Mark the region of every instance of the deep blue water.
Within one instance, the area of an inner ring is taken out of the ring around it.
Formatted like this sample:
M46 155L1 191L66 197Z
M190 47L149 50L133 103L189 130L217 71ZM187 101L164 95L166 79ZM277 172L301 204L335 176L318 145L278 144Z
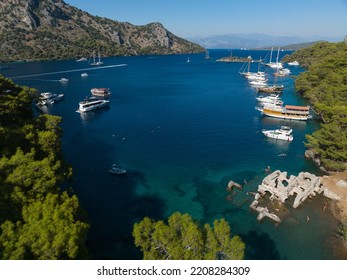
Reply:
M257 222L256 215L248 208L252 197L246 195L246 191L255 191L265 174L263 169L267 166L296 175L302 171L319 172L312 163L304 158L304 149L305 134L311 133L320 126L316 119L308 122L287 122L262 116L255 109L257 93L238 72L243 63L228 63L216 62L217 58L230 55L228 50L210 50L211 60L204 60L204 54L189 55L191 63L186 63L188 55L175 55L104 58L105 65L127 64L121 67L16 78L14 82L46 91L65 94L65 101L54 104L48 112L63 117L63 149L66 160L74 167L74 179L69 184L79 197L82 205L88 212L91 225L88 244L94 258L131 259L141 258L140 252L134 247L131 233L133 224L146 216L158 219L164 219L176 211L189 214L203 223L212 223L214 219L224 217L230 223L233 233L241 235L247 246L246 255L247 259L334 259L328 240L335 235L336 222L329 213L321 210L323 198L317 197L295 210L288 205L288 217L279 227L269 221ZM86 63L71 61L14 63L4 74L9 77L14 77L85 68L89 68ZM79 101L89 94L91 87L107 87L111 88L110 108L81 115L75 112ZM294 141L290 143L266 139L260 132L263 128L276 128L282 125L290 125L294 131ZM286 104L301 105L308 103L294 90L294 81L291 76L274 81L286 86L281 98ZM225 200L228 193L225 189L230 179L242 183L247 180L246 190L240 193L231 201ZM129 170L125 177L111 176L107 171L114 162ZM265 57L267 51L234 51L232 55L239 56ZM296 75L304 69L291 66L292 74ZM62 77L70 79L66 85L57 81ZM88 78L81 78L81 72L88 72ZM307 214L311 216L310 224L306 222ZM257 70L258 64L252 64L253 69Z

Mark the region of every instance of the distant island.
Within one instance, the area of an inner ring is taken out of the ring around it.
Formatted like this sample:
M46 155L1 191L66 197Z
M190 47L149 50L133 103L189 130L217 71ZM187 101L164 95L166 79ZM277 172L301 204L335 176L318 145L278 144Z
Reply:
M176 36L165 28L161 23L156 22L141 26L137 26L127 22L121 22L101 17L95 16L67 4L61 0L9 0L0 2L0 37L1 41L0 52L0 62L43 60L74 59L91 56L93 51L100 52L102 56L127 56L149 54L165 54L196 53L203 52L204 48L197 44Z
M219 62L224 62L228 63L235 62L249 62L247 61L255 62L259 62L259 60L254 60L247 57L240 57L234 56L230 56L228 57L224 57L216 60Z

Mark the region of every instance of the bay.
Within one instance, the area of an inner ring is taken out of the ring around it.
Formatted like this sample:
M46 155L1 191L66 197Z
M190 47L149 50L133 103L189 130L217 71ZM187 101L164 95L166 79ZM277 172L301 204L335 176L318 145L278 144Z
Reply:
M266 175L264 171L266 166L295 175L302 171L320 173L313 163L304 158L304 148L305 134L313 133L320 125L316 119L307 122L285 121L261 116L255 109L257 93L238 72L243 63L218 63L216 59L229 55L230 50L210 50L211 60L204 60L205 54L190 55L187 63L188 55L172 55L104 58L104 66L120 66L108 68L90 68L86 63L69 61L15 63L3 74L14 79L16 83L36 88L41 92L65 93L64 101L56 103L48 109L49 113L63 117L63 150L65 158L73 167L74 179L66 183L65 188L71 187L78 196L82 206L88 212L91 228L88 240L88 246L94 259L141 259L141 253L133 246L132 225L146 216L156 219L165 219L176 211L189 214L202 223L212 223L214 219L224 218L230 223L233 234L239 234L246 243L246 259L335 259L329 240L335 236L336 221L329 212L322 212L323 197L318 196L294 210L288 202L288 215L279 227L266 220L259 222L255 219L257 214L248 209L253 197L247 195L247 191L256 191L258 185ZM76 113L78 103L88 96L92 87L106 87L111 89L110 108L94 111L83 115ZM281 98L286 104L303 105L308 103L294 90L294 77L276 78L270 75L271 81L286 86ZM293 128L294 142L272 141L262 136L261 129L273 129L286 124ZM246 180L245 190L229 201L226 186L230 179L242 184ZM233 55L254 58L265 57L268 51L233 50ZM127 175L122 177L112 176L107 171L114 162L127 169ZM298 67L290 67L294 76L304 70ZM62 77L69 79L68 83L59 83ZM256 71L259 64L254 63L251 67ZM88 77L80 77L83 72L88 72ZM308 214L311 218L310 223L305 222ZM281 57L288 52L280 52Z

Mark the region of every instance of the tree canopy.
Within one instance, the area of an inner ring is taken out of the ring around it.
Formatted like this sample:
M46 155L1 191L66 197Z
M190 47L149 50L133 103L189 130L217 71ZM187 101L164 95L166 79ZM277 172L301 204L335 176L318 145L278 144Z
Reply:
M84 244L89 226L82 214L77 197L61 190L59 185L72 175L72 170L63 160L61 148L61 138L62 132L60 126L61 117L42 115L33 118L32 101L35 96L35 90L17 86L11 81L0 76L0 169L0 259L74 259L87 257L86 249Z
M239 260L244 258L245 245L239 236L235 236L231 237L231 230L228 222L223 219L215 220L212 228L209 224L205 224L203 228L188 214L183 214L176 212L169 217L167 224L163 221L155 221L147 217L140 222L135 224L133 230L133 235L135 239L135 245L141 249L144 259L151 260L211 260L220 259Z
M321 116L324 123L319 130L310 135L306 135L307 141L306 146L315 152L316 156L320 161L324 168L331 171L340 171L346 169L347 155L347 46L344 42L338 43L321 42L311 47L302 49L292 54L287 60L296 60L309 69L300 75L296 80L296 89L312 102L315 111Z

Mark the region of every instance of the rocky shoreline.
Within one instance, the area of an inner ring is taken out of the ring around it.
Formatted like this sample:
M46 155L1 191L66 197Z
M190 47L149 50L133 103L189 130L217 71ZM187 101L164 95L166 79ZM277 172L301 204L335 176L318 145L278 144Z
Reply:
M340 198L332 201L331 209L336 211L332 211L336 218L341 221L346 220L347 220L347 171L342 171L344 172L337 172L333 174L327 175L322 176L321 179L323 185L333 193L334 193Z

